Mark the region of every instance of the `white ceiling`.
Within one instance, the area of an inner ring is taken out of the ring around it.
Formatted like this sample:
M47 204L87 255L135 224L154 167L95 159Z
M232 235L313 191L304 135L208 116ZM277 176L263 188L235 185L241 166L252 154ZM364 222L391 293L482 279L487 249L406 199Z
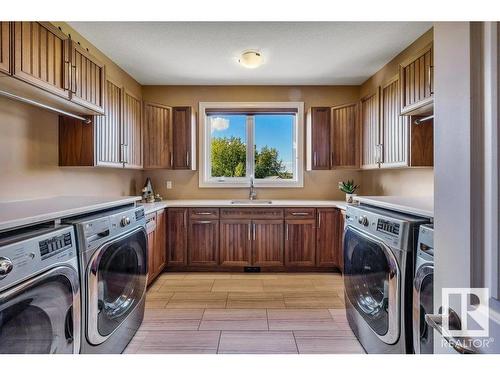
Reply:
M357 85L363 82L432 26L431 22L73 22L69 24L143 85ZM246 69L237 63L238 55L245 49L256 49L262 52L265 64L257 69Z

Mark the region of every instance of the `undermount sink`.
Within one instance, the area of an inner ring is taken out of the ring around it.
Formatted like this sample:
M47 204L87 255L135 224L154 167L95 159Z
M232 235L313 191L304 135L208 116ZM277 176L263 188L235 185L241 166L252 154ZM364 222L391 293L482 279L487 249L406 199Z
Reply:
M231 204L245 204L249 205L258 204L264 204L262 205L268 204L272 204L272 201L268 200L252 200L249 199L245 200L235 200L231 201Z

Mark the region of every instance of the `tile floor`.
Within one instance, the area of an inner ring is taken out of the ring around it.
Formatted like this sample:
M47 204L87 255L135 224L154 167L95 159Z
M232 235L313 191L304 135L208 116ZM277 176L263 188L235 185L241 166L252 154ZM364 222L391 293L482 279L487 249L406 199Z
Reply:
M148 289L144 322L125 352L146 354L161 353L191 353L289 354L305 353L324 354L365 353L349 327L345 315L342 277L338 274L314 273L270 273L258 274L226 273L164 273Z

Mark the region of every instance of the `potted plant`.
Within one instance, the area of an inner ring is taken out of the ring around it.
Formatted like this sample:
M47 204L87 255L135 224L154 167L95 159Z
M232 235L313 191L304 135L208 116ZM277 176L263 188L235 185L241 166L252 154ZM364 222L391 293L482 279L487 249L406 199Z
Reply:
M340 190L346 194L346 202L349 203L353 203L353 199L356 195L355 193L359 186L354 184L354 180L348 180L347 182L343 181L339 182L338 186Z

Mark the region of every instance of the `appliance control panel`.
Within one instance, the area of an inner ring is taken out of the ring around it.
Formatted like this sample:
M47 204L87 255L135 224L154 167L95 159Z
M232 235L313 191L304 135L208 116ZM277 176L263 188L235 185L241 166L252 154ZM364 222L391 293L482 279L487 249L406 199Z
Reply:
M11 237L4 238L0 244L0 291L18 282L33 276L59 263L66 262L77 256L74 231L73 227L65 225L52 228L40 228L15 234Z
M383 219L378 219L377 222L377 228L376 230L380 232L397 236L399 235L400 229L401 224L387 220Z

